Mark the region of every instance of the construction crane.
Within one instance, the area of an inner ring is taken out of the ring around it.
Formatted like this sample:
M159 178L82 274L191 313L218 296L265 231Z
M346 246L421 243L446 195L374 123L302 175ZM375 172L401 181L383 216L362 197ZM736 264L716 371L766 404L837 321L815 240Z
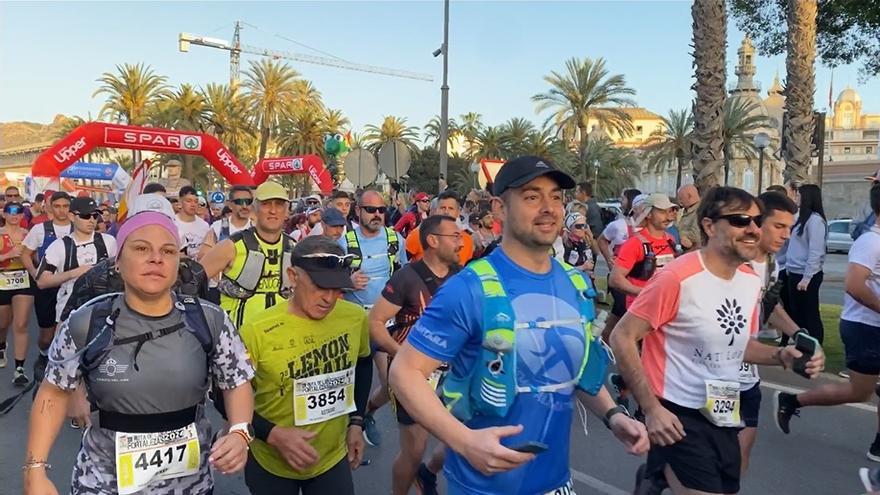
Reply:
M240 76L240 53L246 53L278 59L279 58L314 64L396 77L433 82L433 77L429 75L413 72L368 65L351 63L344 60L262 48L240 44L241 21L236 21L232 43L225 40L195 35L187 33L179 33L179 51L188 52L191 44L226 50L230 52L230 85L237 86Z

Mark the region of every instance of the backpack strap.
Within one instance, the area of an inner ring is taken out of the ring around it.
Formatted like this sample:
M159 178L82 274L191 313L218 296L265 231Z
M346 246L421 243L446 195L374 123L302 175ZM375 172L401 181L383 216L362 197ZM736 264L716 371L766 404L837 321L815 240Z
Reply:
M91 310L88 328L85 338L82 342L77 342L77 346L82 350L80 365L86 375L88 370L92 369L113 342L115 321L119 314L119 309L112 309L119 294L114 294L91 305ZM71 325L76 315L76 311L70 315ZM83 306L90 306L89 302Z
M104 259L108 258L108 252L104 238L103 234L96 232L94 234L93 243L95 247L96 251L96 262Z
M65 257L63 271L66 272L78 267L77 254L77 247L73 238L69 236L65 236L62 240L65 250Z
M200 301L198 299L188 295L179 295L176 307L183 312L186 327L196 338L209 358L214 355L214 350L213 334L211 330Z
M351 266L353 272L360 268L362 261L362 254L356 232L352 229L348 229L345 235L347 253L354 256Z

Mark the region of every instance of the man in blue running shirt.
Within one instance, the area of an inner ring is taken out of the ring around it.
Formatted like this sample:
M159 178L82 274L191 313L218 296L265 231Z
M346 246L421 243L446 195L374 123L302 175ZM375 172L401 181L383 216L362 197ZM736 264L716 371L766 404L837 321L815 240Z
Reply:
M485 279L472 265L447 281L438 291L394 359L389 377L400 401L415 420L451 448L444 467L449 494L520 494L573 493L569 463L569 440L575 397L602 419L631 454L642 455L650 447L644 426L630 418L625 409L616 405L604 387L593 397L576 388L587 348L581 307L583 302L572 276L563 265L551 259L550 249L560 230L564 209L562 189L574 188L574 180L541 158L526 155L507 162L496 175L495 190L500 197L493 200L496 216L502 220L504 229L502 245L486 258L505 292L513 312L513 360L500 371L484 358L485 348L494 341L484 336ZM500 376L515 369L513 384L518 391L504 414L475 413L462 423L446 409L427 379L443 361L452 365L442 392L448 398L456 395L449 392L449 383L469 383L469 376L489 371ZM537 454L510 449L521 445ZM590 287L585 278L580 287ZM507 314L494 314L496 320Z

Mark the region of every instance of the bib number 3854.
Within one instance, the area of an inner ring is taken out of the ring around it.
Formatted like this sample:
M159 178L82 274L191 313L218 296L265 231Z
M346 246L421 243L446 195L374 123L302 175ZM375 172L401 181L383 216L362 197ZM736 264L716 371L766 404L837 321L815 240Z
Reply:
M326 421L350 413L356 409L354 401L354 380L355 374L354 367L344 370L301 379L294 380L294 422L297 427Z
M708 420L717 426L724 427L739 427L741 424L740 413L740 386L739 382L732 382L713 380L706 380L706 403L701 411Z
M130 433L116 432L116 443L117 488L120 495L125 495L137 492L157 481L193 475L198 472L200 463L200 448L195 423L180 429L157 433Z

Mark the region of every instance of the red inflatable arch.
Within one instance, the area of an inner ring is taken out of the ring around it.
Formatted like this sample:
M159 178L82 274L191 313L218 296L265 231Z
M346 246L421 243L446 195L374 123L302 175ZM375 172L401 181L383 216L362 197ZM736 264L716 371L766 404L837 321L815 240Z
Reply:
M323 193L328 194L333 191L333 181L331 175L326 169L322 160L317 154L307 154L309 155L277 158L266 158L258 162L252 171L253 182L258 185L266 181L269 175L282 174L303 174L308 173Z
M32 176L58 177L60 173L95 147L104 147L199 155L203 157L232 185L255 185L249 171L215 137L202 133L112 124L97 122L90 122L80 126L38 156L32 167Z

